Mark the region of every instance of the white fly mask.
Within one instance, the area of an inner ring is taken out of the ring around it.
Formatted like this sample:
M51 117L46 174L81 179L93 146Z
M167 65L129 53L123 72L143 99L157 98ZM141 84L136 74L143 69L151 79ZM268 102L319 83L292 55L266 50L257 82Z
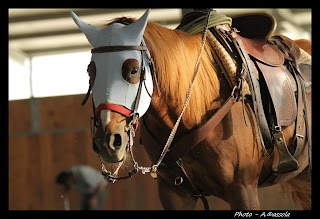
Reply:
M101 110L110 110L118 112L128 117L132 113L138 113L139 118L146 112L149 107L153 90L153 84L151 72L149 66L151 59L143 40L143 36L146 26L150 9L148 9L141 18L133 23L127 25L118 23L114 23L108 26L100 28L93 26L82 21L75 13L71 11L71 15L76 24L85 35L93 48L92 51L91 63L94 62L96 71L94 83L92 90L93 100L96 114ZM137 79L139 80L130 81L131 75L125 75L126 68L123 66L129 62L135 63L133 75L138 73L144 76Z

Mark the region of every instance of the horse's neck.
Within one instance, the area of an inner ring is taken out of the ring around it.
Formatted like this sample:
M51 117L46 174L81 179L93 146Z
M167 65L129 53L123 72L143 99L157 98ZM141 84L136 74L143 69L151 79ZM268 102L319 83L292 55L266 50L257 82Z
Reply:
M170 103L170 102L163 101L160 96L158 99L154 98L153 99L149 108L144 117L145 121L149 127L152 127L152 131L157 130L155 131L162 134L160 135L166 137L163 140L168 137L172 129L176 123L179 116L177 110L173 109L171 104ZM186 125L182 121L179 127L179 132L184 131L187 129ZM156 134L158 133L153 133Z
M155 89L150 106L144 117L145 124L163 145L166 142L181 113L188 96L189 90L195 75L196 75L195 81L191 93L191 98L183 114L174 138L178 138L191 129L198 127L208 121L211 117L229 97L231 93L231 89L224 76L217 72L216 65L213 60L212 49L209 44L205 44L201 52L201 43L202 35L189 35L182 31L176 30L170 30L160 26L148 24L144 35L145 41L156 68L155 72L161 95L159 98ZM200 54L201 61L198 68L195 67Z
M144 117L144 121L154 134L158 136L161 142L166 142L166 141L177 121L181 113L184 103L185 102L177 103L172 100L173 99L166 98L168 95L162 92L160 97L154 95L149 108ZM187 132L186 131L203 124L219 109L224 101L228 98L231 93L231 90L228 83L224 78L220 82L220 90L221 96L216 97L212 102L209 109L201 116L202 118L200 122L194 117L186 112L183 115L176 134L176 138L183 134ZM198 106L192 105L190 101L187 107L188 108L192 109L191 112L195 111L199 111ZM202 92L201 95L207 95L206 93ZM196 96L196 94L191 94Z
M205 122L221 105L225 101L229 98L233 88L231 88L226 78L217 68L211 53L210 47L207 45L203 50L201 54L199 68L195 68L196 62L199 55L199 48L188 48L191 50L197 50L196 54L193 51L193 58L194 62L187 61L182 64L173 62L175 68L169 66L165 63L165 70L158 66L157 67L156 72L160 89L161 96L157 97L157 92L155 92L151 103L152 111L150 111L154 117L158 117L160 121L163 120L163 125L172 129L179 116L188 97L190 87L194 79L194 84L191 90L191 98L183 115L181 124L179 127L181 130L190 129ZM159 63L158 57L162 55L158 53L156 55L152 53L151 55L156 62ZM163 54L169 56L174 52L169 51ZM169 90L167 84L171 84L170 89ZM200 41L200 36L199 39L195 39L196 41ZM185 49L185 47L178 49L181 50ZM185 56L188 51L182 54ZM170 60L169 58L163 60ZM176 78L179 80L174 80Z
M204 127L212 127L212 115L219 110L221 106L231 94L231 90L227 81L223 79L220 87L223 94L220 99L212 102L212 109L208 110L203 117L202 124L197 123L194 119L187 118L187 121L194 121L187 126L186 123L181 120L182 122L178 124L177 132L173 133L173 128L177 122L179 115L176 110L172 108L173 104L169 101L165 101L163 97L163 92L161 97L154 96L149 108L141 120L140 133L142 142L152 161L157 162L161 152L172 134L174 138L172 144L174 143L177 149L173 153L177 155L183 150L189 151L195 144L176 144L180 140L188 133L198 133L196 128L203 125L210 119L211 122L206 124ZM214 129L210 129L215 133L219 133L221 129ZM182 118L186 119L187 114L184 114ZM227 124L231 124L231 122L227 120ZM241 113L240 109L235 112ZM194 105L194 110L198 110ZM175 157L175 155L170 155L171 159L171 156ZM183 103L179 104L183 106ZM205 129L201 129L201 132ZM186 141L189 143L189 140Z

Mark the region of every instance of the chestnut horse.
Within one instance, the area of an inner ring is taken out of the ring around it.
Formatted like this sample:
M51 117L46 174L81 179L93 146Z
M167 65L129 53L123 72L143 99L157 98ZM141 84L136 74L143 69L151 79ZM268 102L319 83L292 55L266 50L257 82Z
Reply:
M221 63L229 62L236 69L247 64L238 65L239 55L231 56L226 61L219 55L229 53L225 50L218 54L213 47L222 48L221 44L215 45L208 39L214 37L205 26L199 33L191 34L181 29L169 29L156 23L148 22L149 9L140 19L122 17L114 20L105 26L97 27L85 23L71 11L72 18L93 47L91 61L87 69L90 77L89 89L83 105L92 92L94 112L93 149L99 156L103 171L106 178L113 181L130 177L140 170L144 173L149 172L157 179L159 196L164 209L194 209L200 197L207 209L206 196L216 196L230 204L231 209L252 210L260 209L257 188L282 183L287 190L291 185L292 193L305 209L311 209L311 193L310 158L311 150L305 126L311 128L311 82L309 91L304 93L306 97L303 114L294 114L294 120L286 126L278 127L282 135L284 148L293 148L295 138L296 126L303 127L302 145L297 156L291 157L292 150L283 155L295 161L294 168L280 172L273 166L282 161L279 144L269 148L263 142L255 110L254 93L246 78L226 76L216 57L222 59ZM151 167L141 167L134 159L132 148L136 128L140 128L141 140L153 164ZM311 41L306 41L308 53L299 48L296 63L300 64L311 65ZM125 169L134 168L125 176L117 176L118 171L123 170L122 165L126 160ZM105 168L104 162L115 168L113 174ZM244 66L243 71L236 71L238 76L247 71ZM235 32L228 36L232 38L239 35ZM207 127L208 120L214 124ZM300 124L295 118L300 116ZM233 30L226 28L225 32ZM304 115L308 116L307 122ZM133 161L133 167L129 161Z

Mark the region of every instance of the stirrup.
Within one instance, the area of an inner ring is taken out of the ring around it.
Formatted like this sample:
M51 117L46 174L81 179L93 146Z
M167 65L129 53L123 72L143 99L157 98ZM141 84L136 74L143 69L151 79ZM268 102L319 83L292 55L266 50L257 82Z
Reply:
M279 174L281 174L297 170L299 167L298 161L292 156L288 149L283 137L283 134L281 130L281 127L277 126L276 129L276 131L273 136L274 136L275 144L277 146L278 152L278 156L279 162L276 168L273 167L273 170Z

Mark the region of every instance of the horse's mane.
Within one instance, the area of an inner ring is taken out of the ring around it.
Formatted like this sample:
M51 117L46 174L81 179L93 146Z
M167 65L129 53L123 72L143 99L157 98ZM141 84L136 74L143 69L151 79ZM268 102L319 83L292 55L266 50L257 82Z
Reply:
M191 35L179 30L173 30L152 22L148 22L144 35L144 38L155 65L161 94L165 102L171 102L172 108L179 115L185 101L195 73L195 69L201 46L201 40L202 34ZM217 105L213 106L214 102L219 96L219 80L217 76L211 51L211 47L206 43L202 54L197 77L193 89L191 99L185 113L185 118L189 119L187 123L191 126L200 123L207 111L213 108L217 108ZM123 17L114 20L113 22L128 23L132 23L135 19Z

